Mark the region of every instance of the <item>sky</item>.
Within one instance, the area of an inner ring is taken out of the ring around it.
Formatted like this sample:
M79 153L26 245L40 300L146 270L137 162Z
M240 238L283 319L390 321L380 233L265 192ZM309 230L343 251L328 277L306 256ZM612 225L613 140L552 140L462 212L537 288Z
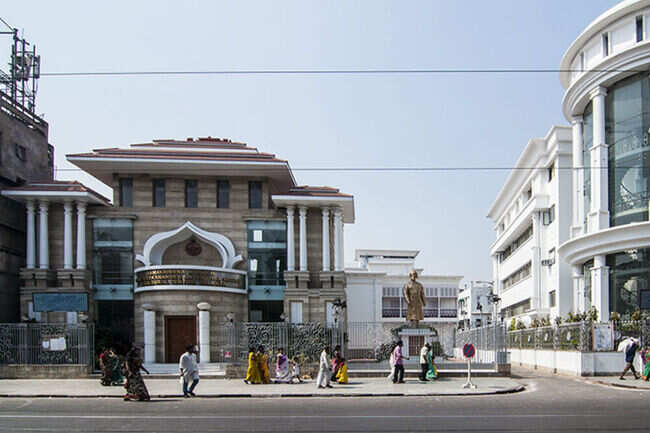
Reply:
M108 147L122 147L159 138L222 137L244 142L289 161L299 184L335 186L355 197L356 222L345 226L345 263L353 261L355 249L420 249L417 264L428 274L461 275L467 280L491 280L489 248L495 238L493 223L485 216L508 175L509 171L375 172L313 172L298 169L320 167L513 167L530 138L544 137L553 124L568 125L560 109L564 91L555 73L459 73L408 75L246 75L67 77L41 77L36 110L49 122L58 179L76 179L110 197L111 189L67 163L64 155ZM316 1L105 1L33 1L3 3L0 16L36 45L42 59L41 72L258 70L297 69L438 69L559 68L563 53L591 21L615 4L616 0ZM0 48L8 48L12 40L0 37ZM0 49L2 64L9 55Z

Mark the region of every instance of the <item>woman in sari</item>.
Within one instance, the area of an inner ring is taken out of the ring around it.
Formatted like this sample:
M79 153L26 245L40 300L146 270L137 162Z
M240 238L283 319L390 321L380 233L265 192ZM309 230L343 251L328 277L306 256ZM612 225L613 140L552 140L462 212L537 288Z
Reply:
M292 375L290 371L289 360L285 354L283 348L280 348L278 353L276 357L276 368L275 370L276 376L274 380L275 383L292 383Z
M341 358L340 363L336 377L337 383L342 384L347 384L348 382L347 364L345 362L345 358Z
M650 348L646 347L645 351L642 352L642 361L645 361L642 377L643 380L648 381L650 378Z
M336 381L337 379L337 374L339 369L342 364L341 346L340 345L336 345L334 351L334 353L332 361L332 372L331 381Z
M438 377L438 372L436 367L433 361L434 356L433 355L433 350L429 350L426 355L428 366L428 370L426 374L426 379L428 380L437 379Z
M105 355L103 359L104 368L104 372L106 380L105 386L112 385L121 385L124 379L121 373L121 363L119 357L114 352L113 348L109 348ZM104 385L104 378L102 383Z
M143 361L140 354L140 350L137 346L133 346L126 356L125 364L127 375L127 381L125 385L126 390L125 401L133 400L144 401L150 400L150 396L148 392L147 388L141 375L140 370L144 371L149 374L148 370L143 365Z
M249 348L247 376L243 381L247 384L257 384L261 383L261 379L258 360L258 356L255 351L253 347Z
M266 354L263 346L259 346L258 351L258 366L260 373L261 383L266 384L270 383L270 376L268 364L268 355Z

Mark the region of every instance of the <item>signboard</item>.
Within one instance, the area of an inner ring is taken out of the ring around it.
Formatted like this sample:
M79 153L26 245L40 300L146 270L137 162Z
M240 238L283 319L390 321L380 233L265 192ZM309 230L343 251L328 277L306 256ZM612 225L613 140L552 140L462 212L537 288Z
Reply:
M470 359L474 357L476 352L474 347L472 343L468 343L463 346L463 354L466 359Z
M88 293L34 293L33 298L34 312L88 312Z
M593 323L592 328L593 350L594 352L603 351L614 351L614 331L612 323Z

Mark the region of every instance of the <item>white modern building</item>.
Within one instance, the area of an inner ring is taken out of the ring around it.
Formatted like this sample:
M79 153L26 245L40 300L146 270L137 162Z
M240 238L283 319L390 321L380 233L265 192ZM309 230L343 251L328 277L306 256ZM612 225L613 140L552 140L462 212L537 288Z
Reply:
M468 329L487 325L491 324L494 311L494 305L490 300L490 296L492 292L492 285L488 282L470 281L469 284L465 284L458 294L458 316L459 328Z
M553 126L545 137L530 140L491 207L488 214L494 223L496 238L490 249L493 265L494 292L502 299L499 307L501 317L507 320L512 317L521 318L524 322L547 316L565 315L572 307L572 285L570 267L556 257L560 245L569 239L571 220L572 161L571 128Z
M650 276L650 225L648 212L650 203L650 75L650 0L628 0L620 3L600 16L587 27L570 46L562 59L560 79L566 90L562 103L563 112L573 126L573 164L575 169L571 188L573 197L571 235L559 248L560 258L572 267L575 309L583 311L593 306L599 311L601 318L607 320L613 311L626 315L640 307L647 310L650 306L650 293L648 283Z
M406 324L406 315L408 307L402 295L402 288L409 279L409 272L414 269L419 273L418 281L424 286L426 303L422 325L435 328L441 339L453 335L453 331L457 325L458 316L457 299L462 276L446 275L423 275L422 269L416 267L415 260L420 251L416 250L380 250L360 249L355 251L355 266L345 268L347 285L345 289L347 304L347 316L349 322L382 322L387 330ZM424 342L430 339L430 333L424 329L418 330L404 329L401 334L407 352L416 355ZM350 341L352 348L355 342Z

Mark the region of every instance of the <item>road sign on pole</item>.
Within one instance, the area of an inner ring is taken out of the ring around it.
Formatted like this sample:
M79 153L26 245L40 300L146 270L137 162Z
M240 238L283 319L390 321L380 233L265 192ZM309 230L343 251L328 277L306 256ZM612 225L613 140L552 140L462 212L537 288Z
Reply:
M467 371L468 375L467 378L467 382L463 386L463 388L475 389L478 387L471 382L471 359L476 355L476 350L473 344L468 343L463 346L463 355L467 361Z

